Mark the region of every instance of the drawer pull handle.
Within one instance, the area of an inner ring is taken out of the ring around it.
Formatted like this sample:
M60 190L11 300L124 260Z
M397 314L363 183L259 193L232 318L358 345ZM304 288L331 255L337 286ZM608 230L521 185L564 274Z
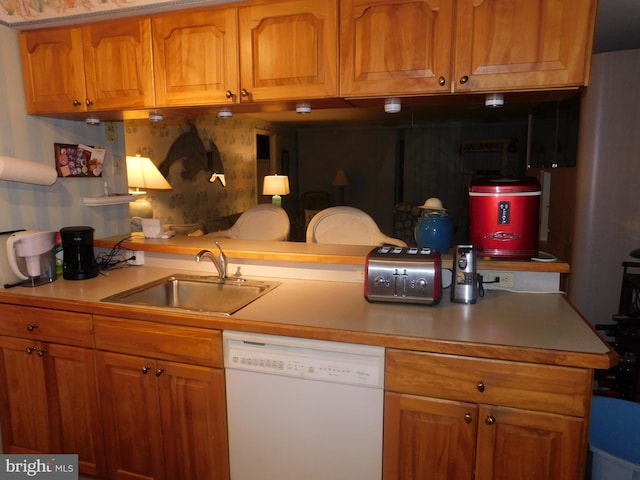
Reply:
M45 349L41 349L37 351L38 356L43 357L47 352L47 350Z
M467 412L464 416L464 422L467 424L471 424L472 420L472 416L471 413Z
M161 376L164 372L164 369L157 369L155 373L156 378L157 377Z
M142 373L146 375L149 371L150 369L151 371L151 367L147 366L143 366L142 369Z
M482 380L477 383L477 390L480 392L484 392L485 390L485 385L483 381Z
M26 327L29 332L33 332L35 329L39 328L39 325L37 324L30 324Z
M37 350L37 347L27 347L26 349L26 353L30 355L35 351Z
M490 426L495 424L496 420L494 416L490 415L487 415L486 419L485 417L485 424Z

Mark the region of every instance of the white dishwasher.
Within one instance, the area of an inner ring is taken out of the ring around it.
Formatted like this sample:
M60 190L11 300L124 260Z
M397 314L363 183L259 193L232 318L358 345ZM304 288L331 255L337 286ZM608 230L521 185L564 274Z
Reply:
M382 452L384 380L384 348L380 347L267 335L223 331L231 480L376 480L382 477Z

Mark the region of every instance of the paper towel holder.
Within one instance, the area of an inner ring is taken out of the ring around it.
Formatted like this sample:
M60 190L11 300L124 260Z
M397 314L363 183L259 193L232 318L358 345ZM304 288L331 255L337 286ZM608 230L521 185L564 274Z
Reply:
M57 179L57 171L53 166L45 165L37 162L0 155L0 180L24 183L47 186L53 185Z

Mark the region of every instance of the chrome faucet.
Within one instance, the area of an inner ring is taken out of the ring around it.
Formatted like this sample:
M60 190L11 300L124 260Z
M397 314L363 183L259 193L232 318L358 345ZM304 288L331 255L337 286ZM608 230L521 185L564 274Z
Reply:
M222 250L217 240L215 243L220 253L219 260L216 257L211 251L204 249L202 250L196 255L195 260L199 263L203 257L208 257L214 264L218 272L220 280L226 280L227 276L227 261L226 256Z

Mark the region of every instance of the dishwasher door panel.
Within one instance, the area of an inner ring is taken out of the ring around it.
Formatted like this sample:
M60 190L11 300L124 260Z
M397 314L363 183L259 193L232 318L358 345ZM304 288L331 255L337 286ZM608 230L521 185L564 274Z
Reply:
M228 410L231 480L374 480L382 478L383 389L341 384L232 369L227 369L227 406Z

